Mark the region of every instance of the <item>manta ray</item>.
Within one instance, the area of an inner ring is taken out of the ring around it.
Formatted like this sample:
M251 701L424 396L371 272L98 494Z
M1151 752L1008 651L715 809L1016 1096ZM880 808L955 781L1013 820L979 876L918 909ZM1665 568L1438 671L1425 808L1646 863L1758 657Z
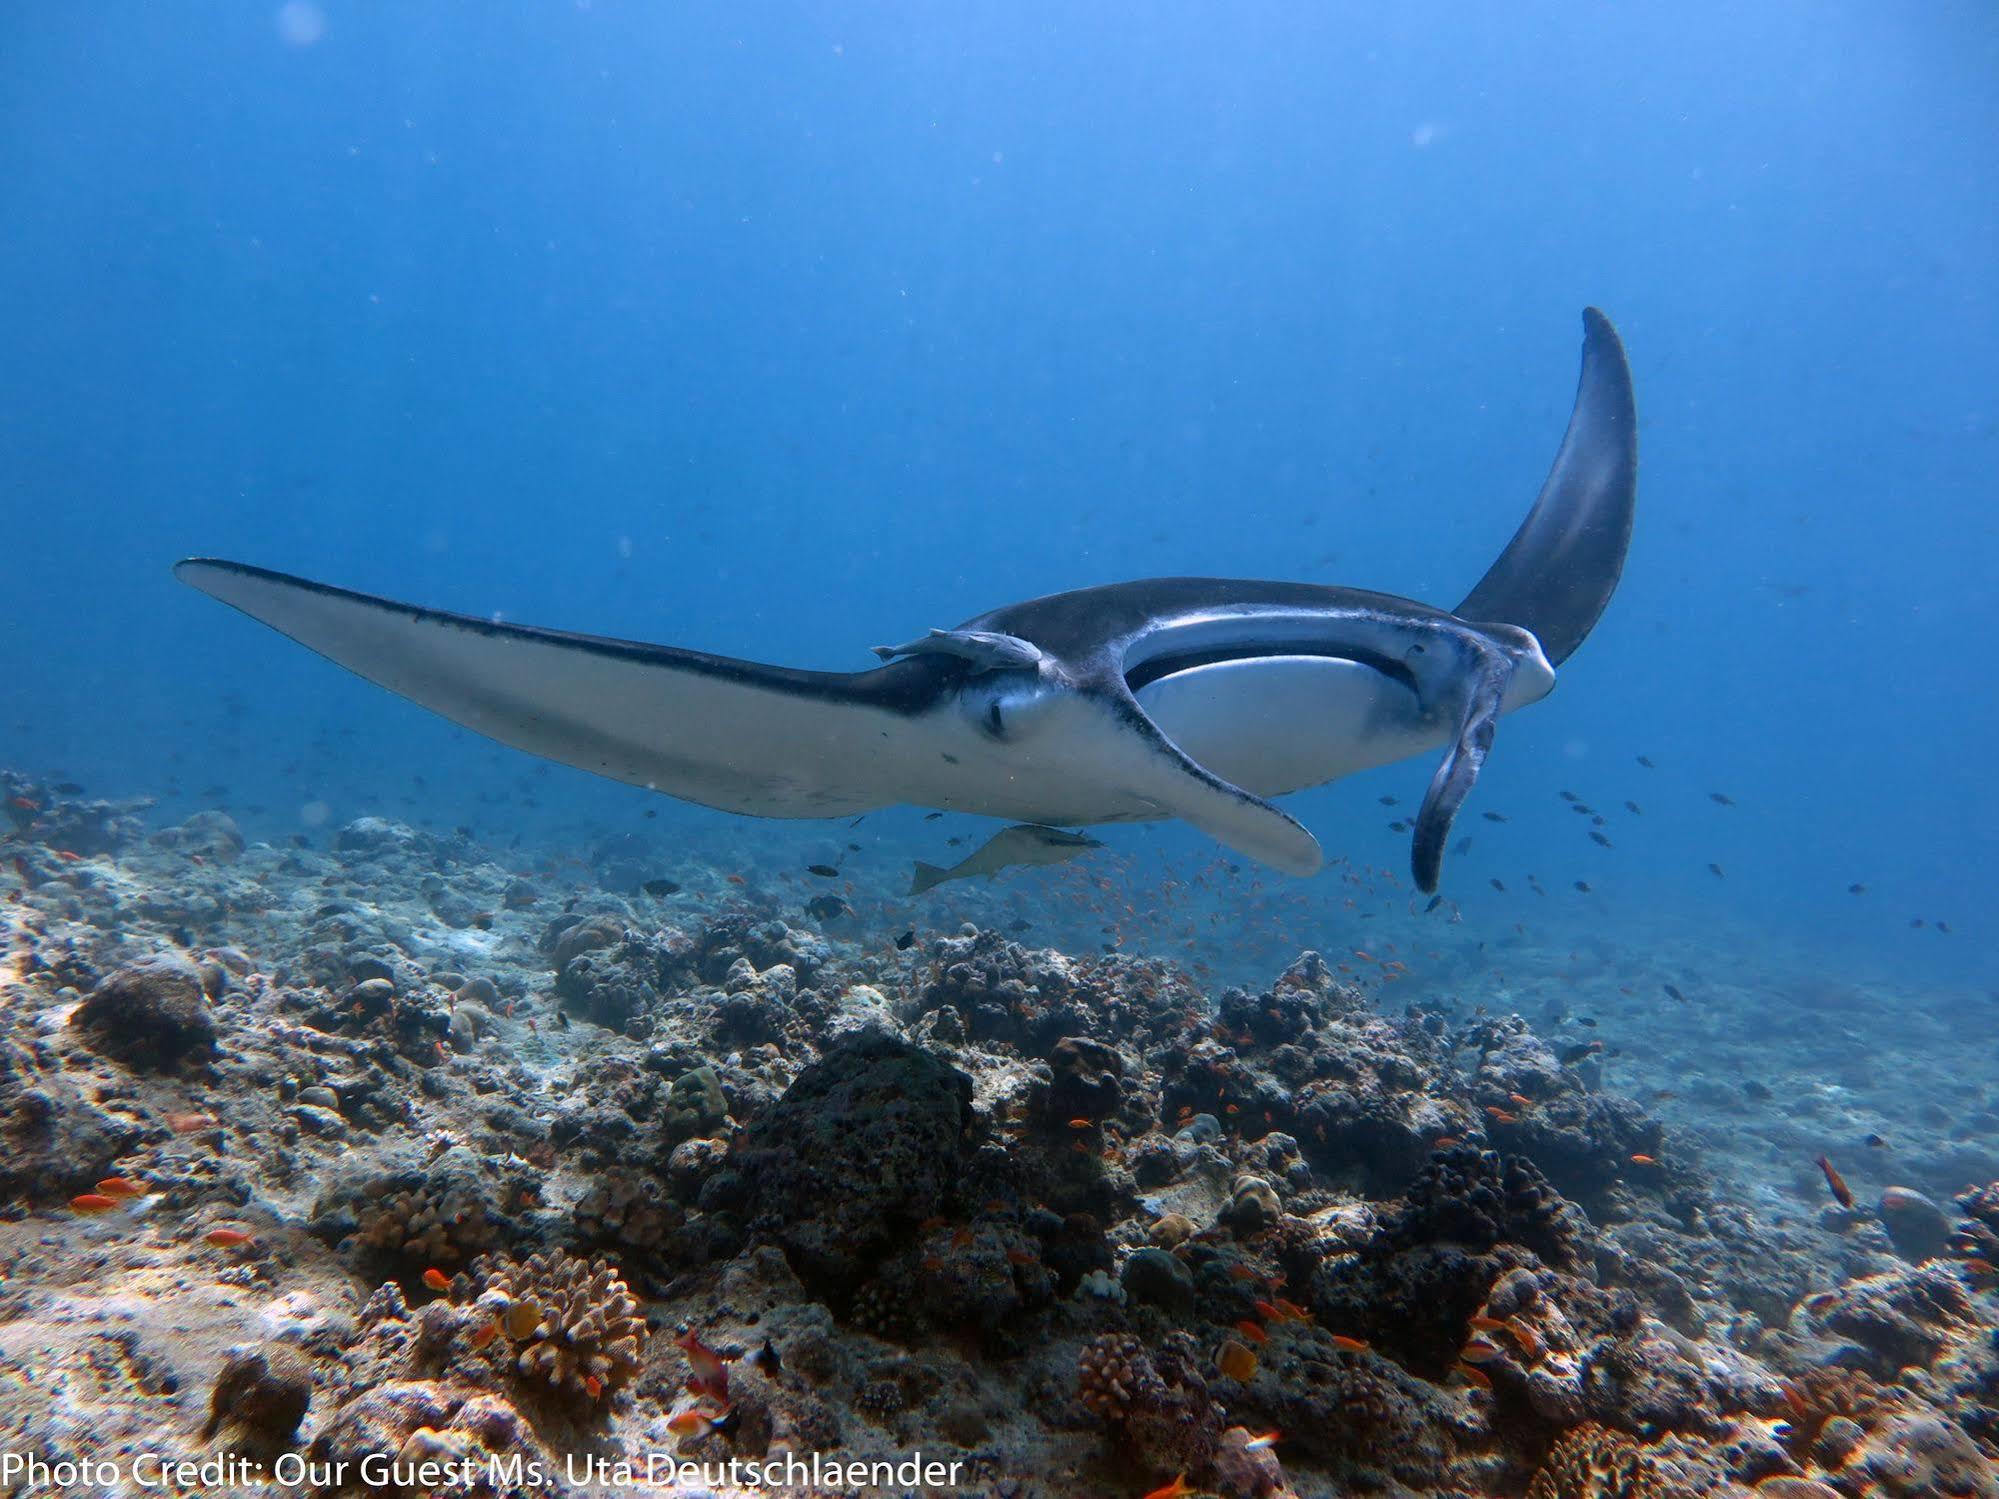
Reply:
M1450 827L1477 779L1501 715L1541 699L1602 614L1620 577L1633 525L1637 467L1635 407L1628 362L1610 320L1587 309L1579 386L1568 429L1536 504L1482 580L1450 611L1386 593L1298 582L1170 577L1084 588L1007 605L897 646L876 648L882 664L857 673L799 670L668 646L500 622L396 602L240 563L197 557L177 564L180 579L384 688L503 744L599 775L734 813L783 818L843 817L901 803L1056 827L1181 818L1240 854L1302 878L1323 867L1320 843L1270 799L1439 748L1444 752L1414 823L1412 869L1419 888L1435 891Z

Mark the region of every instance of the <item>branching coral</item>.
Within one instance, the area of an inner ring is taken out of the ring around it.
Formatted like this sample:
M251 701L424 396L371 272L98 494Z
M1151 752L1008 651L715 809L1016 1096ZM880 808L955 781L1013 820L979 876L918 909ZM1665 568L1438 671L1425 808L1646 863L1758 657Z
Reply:
M1627 1436L1593 1424L1584 1424L1569 1431L1555 1444L1529 1486L1525 1499L1692 1499L1691 1490L1677 1480L1668 1469Z
M1155 1358L1134 1335L1106 1334L1085 1345L1078 1362L1079 1388L1084 1405L1115 1428L1132 1456L1151 1471L1200 1473L1212 1465L1223 1426L1222 1414L1198 1369L1203 1360L1190 1336L1180 1332L1167 1336Z
M516 1373L561 1393L601 1398L628 1383L637 1374L648 1328L635 1299L618 1273L602 1259L583 1260L558 1249L519 1260L483 1257L472 1265L468 1278L474 1311L484 1317L473 1336L475 1343L501 1351Z

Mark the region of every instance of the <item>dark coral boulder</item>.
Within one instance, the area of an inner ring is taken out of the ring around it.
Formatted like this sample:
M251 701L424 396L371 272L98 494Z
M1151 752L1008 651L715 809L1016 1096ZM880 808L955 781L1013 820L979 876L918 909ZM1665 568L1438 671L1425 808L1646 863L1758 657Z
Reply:
M32 1051L9 1039L0 1041L0 1196L27 1202L57 1199L93 1189L93 1183L114 1171L116 1161L138 1142L141 1129L128 1118L108 1112L86 1098L77 1080L88 1081L88 1074L70 1074L60 1067L37 1060Z
M1124 1062L1113 1046L1085 1037L1066 1037L1056 1043L1049 1057L1052 1078L1045 1109L1056 1122L1079 1118L1097 1123L1112 1116L1123 1101Z
M1561 1270L1578 1271L1594 1264L1594 1233L1583 1214L1559 1195L1530 1160L1459 1145L1435 1152L1405 1194L1399 1206L1384 1218L1382 1236L1389 1250L1443 1241L1482 1253L1501 1243L1517 1244L1534 1252L1544 1263Z
M1329 1259L1315 1272L1309 1288L1309 1302L1325 1326L1366 1337L1427 1378L1443 1378L1464 1339L1467 1323L1499 1276L1514 1269L1547 1267L1573 1275L1594 1277L1597 1240L1585 1217L1557 1194L1529 1161L1460 1145L1435 1153L1400 1200L1383 1207L1376 1233L1362 1252Z
M865 1033L803 1070L767 1115L739 1137L730 1163L751 1186L752 1231L779 1244L799 1277L817 1292L843 1295L864 1280L887 1253L910 1238L913 1227L944 1212L953 1199L973 1119L971 1080L940 1058L906 1042L878 1033Z
M1517 1017L1504 1017L1476 1026L1467 1037L1481 1052L1472 1093L1491 1123L1488 1132L1503 1149L1530 1158L1561 1192L1594 1213L1606 1211L1618 1191L1632 1183L1632 1157L1664 1155L1664 1126L1631 1099L1588 1089L1574 1068L1564 1067L1549 1046ZM1677 1163L1668 1168L1651 1168L1639 1179L1683 1208L1706 1199L1703 1183Z
M215 1054L216 1031L198 970L184 958L166 957L120 968L105 978L75 1011L70 1022L88 1048L140 1072L177 1071L207 1063Z

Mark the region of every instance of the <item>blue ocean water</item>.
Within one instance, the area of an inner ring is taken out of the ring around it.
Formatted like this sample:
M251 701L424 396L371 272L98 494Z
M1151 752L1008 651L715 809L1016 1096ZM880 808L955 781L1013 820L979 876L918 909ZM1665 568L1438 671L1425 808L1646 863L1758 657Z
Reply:
M1571 6L361 6L11 7L0 18L0 490L10 566L0 602L9 691L0 762L187 809L224 803L259 837L373 812L583 844L620 829L688 828L721 843L749 826L651 799L486 746L174 584L173 559L208 552L443 607L822 668L864 667L867 647L1057 588L1177 572L1308 579L1454 602L1505 543L1544 475L1572 399L1581 307L1605 307L1630 345L1642 417L1641 517L1622 591L1547 703L1507 720L1473 808L1505 812L1446 873L1473 930L1536 920L1633 939L1659 921L1717 934L1718 963L1763 940L1842 973L1914 974L1981 989L1993 982L1994 486L1999 430L1999 17L1984 3ZM1408 851L1377 798L1418 799L1432 767L1412 761L1290 800L1332 853L1400 872ZM859 858L897 866L935 841L913 812L873 819ZM1187 829L1109 832L1119 851L1203 864L1214 848ZM806 860L849 834L802 823L753 836ZM1618 812L1611 851L1585 841L1559 790ZM1335 948L1347 937L1331 899L1285 933ZM1565 900L1533 905L1528 872Z

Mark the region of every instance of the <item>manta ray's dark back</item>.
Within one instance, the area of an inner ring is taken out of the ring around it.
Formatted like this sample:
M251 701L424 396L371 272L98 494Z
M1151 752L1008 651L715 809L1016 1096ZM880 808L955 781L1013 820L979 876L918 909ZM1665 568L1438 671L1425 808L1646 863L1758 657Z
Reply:
M1619 581L1633 528L1637 473L1637 420L1630 368L1617 330L1600 310L1584 311L1585 339L1577 397L1565 438L1536 503L1499 559L1453 613L1465 620L1514 624L1534 632L1550 662L1559 665L1583 642L1600 617Z

